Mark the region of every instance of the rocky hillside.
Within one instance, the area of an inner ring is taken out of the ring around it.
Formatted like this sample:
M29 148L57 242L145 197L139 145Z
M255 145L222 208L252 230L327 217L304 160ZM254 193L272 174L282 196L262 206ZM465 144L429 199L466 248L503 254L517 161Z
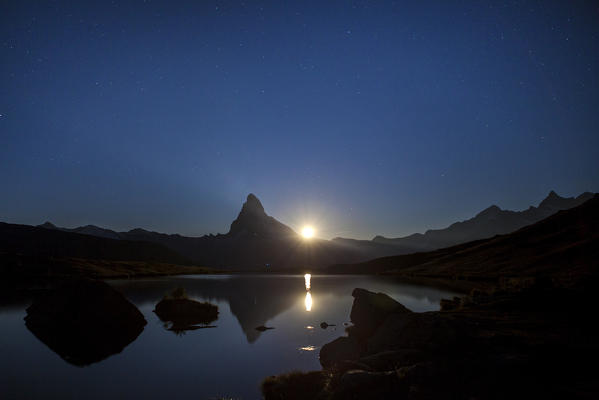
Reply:
M430 278L475 280L494 280L507 277L550 276L568 279L599 273L599 195L579 206L569 210L561 211L541 221L510 234L497 236L493 238L471 242L435 251L381 258L354 265L338 265L330 268L328 272L363 273L389 273L414 278Z
M455 223L446 228L429 230L422 234L416 233L406 237L390 239L377 235L373 240L374 242L407 247L417 250L432 250L480 239L489 238L499 234L507 234L542 220L560 211L579 206L593 197L594 193L586 192L576 197L564 198L551 191L545 199L536 207L532 206L522 211L503 210L494 204L470 219Z

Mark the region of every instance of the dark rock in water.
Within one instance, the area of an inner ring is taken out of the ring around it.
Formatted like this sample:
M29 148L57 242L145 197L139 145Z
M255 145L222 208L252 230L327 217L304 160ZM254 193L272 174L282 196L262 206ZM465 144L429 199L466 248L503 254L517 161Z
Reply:
M387 295L382 293L375 293L359 288L355 288L352 293L354 300L350 316L351 321L354 325L352 329L353 334L359 337L364 338L371 336L374 332L385 320L392 313L409 314L413 313Z
M254 328L258 331L262 332L268 330L274 329L274 327L258 326L258 327Z
M78 366L83 366L100 361L114 354L119 353L143 331L146 321L140 311L115 289L101 281L86 280L68 283L35 300L27 309L26 326L36 337L69 363Z
M168 329L177 333L206 327L212 322L218 319L218 307L210 303L199 302L187 298L183 289L176 289L173 294L162 299L156 306L154 311L163 322L168 322L173 323ZM206 326L197 326L198 324Z
M359 341L355 338L350 336L351 337L340 337L331 342L324 345L320 352L320 362L323 367L327 368L346 360L357 360L360 356L363 350L363 347Z
M329 324L325 322L322 322L320 325L320 326L322 329L326 329L331 326L337 326L334 324Z

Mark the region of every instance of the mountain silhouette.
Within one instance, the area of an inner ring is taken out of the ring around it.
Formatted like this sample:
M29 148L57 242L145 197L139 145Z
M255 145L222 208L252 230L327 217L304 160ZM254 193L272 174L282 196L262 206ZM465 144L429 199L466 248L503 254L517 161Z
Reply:
M304 239L290 227L268 215L259 199L253 194L249 194L237 217L232 223L227 234L207 235L200 237L187 237L176 234L167 234L152 232L139 228L124 232L117 232L91 225L71 229L58 227L49 222L39 226L51 230L57 230L120 240L151 242L165 246L197 265L219 268L234 269L251 269L316 268L342 262L356 262L368 260L379 256L397 254L400 246L377 243L357 244L350 242L338 242L314 238L308 241Z
M390 273L413 278L461 279L474 281L504 279L514 277L549 277L569 282L599 275L597 260L599 256L599 195L595 195L591 199L576 207L558 212L540 221L511 233L487 239L478 240L434 251L379 258L364 263L332 266L327 270L331 272L358 273ZM548 202L555 207L560 207L567 203L551 194Z
M208 267L232 269L257 269L318 268L333 264L357 263L380 257L427 251L512 232L541 220L559 211L580 205L592 197L593 193L584 193L575 198L563 198L552 191L538 206L522 211L503 210L494 204L468 220L455 223L444 229L432 230L400 238L386 238L379 235L372 240L361 240L342 238L327 240L315 238L306 241L291 228L267 214L260 200L253 194L249 194L237 217L232 223L228 233L198 237L191 237L153 232L139 228L124 232L117 232L91 225L70 229L57 227L49 222L39 226L44 228L119 240L151 242L162 245L177 253L194 264Z
M145 241L123 240L115 240L93 235L86 235L54 229L48 229L49 223L44 224L44 227L2 223L0 221L0 252L2 256L0 266L4 266L4 260L9 268L19 268L10 264L10 256L14 256L44 259L58 259L66 257L84 259L119 261L137 261L185 265L191 262L172 250L158 243L149 243Z
M372 241L392 245L399 245L410 247L415 250L432 250L480 239L489 238L499 234L505 234L513 232L525 226L533 224L546 218L561 210L566 210L580 205L593 197L593 193L586 192L576 197L564 198L551 191L538 207L531 207L523 211L517 211L503 210L494 204L480 212L474 217L465 221L455 223L444 229L429 230L422 234L418 233L399 238L386 238L382 236L376 236Z
M293 237L298 235L291 228L278 221L274 218L267 215L259 199L253 194L249 194L246 201L243 205L238 217L232 223L229 231L227 235L236 237L241 236L274 237Z

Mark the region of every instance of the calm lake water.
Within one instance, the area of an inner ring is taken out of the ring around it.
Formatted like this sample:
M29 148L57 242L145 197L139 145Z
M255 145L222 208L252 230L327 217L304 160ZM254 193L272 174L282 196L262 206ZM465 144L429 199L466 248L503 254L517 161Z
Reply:
M259 384L264 377L294 370L320 370L318 356L321 346L344 334L343 322L348 322L353 299L350 294L355 287L386 293L412 310L418 312L438 310L440 299L453 297L454 293L433 288L405 284L388 277L342 276L328 276L312 275L308 281L304 275L268 276L261 275L211 276L202 275L130 280L116 280L108 282L140 309L148 323L142 333L121 352L96 363L83 367L74 366L61 358L33 335L23 323L29 301L8 305L0 305L0 398L173 398L216 399L221 397L239 399L261 399ZM193 330L180 334L168 330L152 311L164 294L178 287L185 288L189 297L218 305L220 314L214 328ZM260 332L254 329L262 324L276 329ZM337 326L323 329L319 325L324 321Z

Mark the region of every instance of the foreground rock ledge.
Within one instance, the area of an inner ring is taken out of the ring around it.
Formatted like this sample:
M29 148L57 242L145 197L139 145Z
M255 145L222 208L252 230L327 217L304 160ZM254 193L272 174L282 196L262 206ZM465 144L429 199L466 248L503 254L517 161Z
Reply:
M339 338L321 348L320 357L324 370L307 373L292 373L266 378L262 387L264 399L377 399L400 398L412 399L487 398L598 398L599 386L592 371L584 366L599 356L596 336L599 332L589 317L596 309L598 301L592 291L539 285L534 285L525 289L497 290L491 295L478 292L451 302L451 311L414 313L384 294L355 288L351 317L354 326L348 329L348 336Z

